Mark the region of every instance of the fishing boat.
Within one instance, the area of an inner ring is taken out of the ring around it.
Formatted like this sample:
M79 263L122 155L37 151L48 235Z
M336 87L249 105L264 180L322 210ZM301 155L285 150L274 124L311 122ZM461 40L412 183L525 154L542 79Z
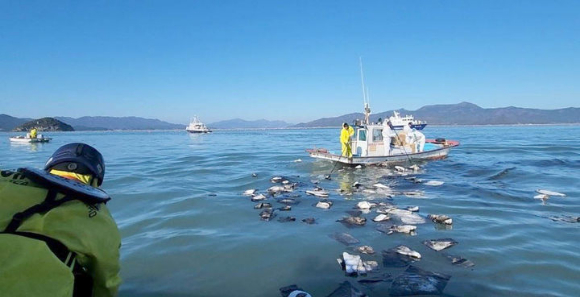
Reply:
M423 130L427 125L428 124L424 121L416 120L413 115L406 115L402 117L401 117L399 112L395 111L392 111L394 115L389 117L389 120L392 124L394 129L397 130L401 130L405 127L409 125L409 123L411 124L411 128L413 128L417 130Z
M311 157L354 166L361 165L386 165L418 161L441 159L447 157L451 149L459 145L459 141L447 140L443 138L431 139L426 139L424 135L416 129L406 128L400 123L403 129L398 132L393 123L389 128L388 123L371 123L369 120L371 111L367 94L364 84L364 78L361 61L360 65L363 89L364 115L364 120L355 120L352 126L354 133L351 137L352 156L343 156L339 154L334 154L324 148L306 149ZM391 129L385 131L385 137L390 137L387 142L383 140L383 129ZM395 117L402 119L415 120L409 117L400 118L399 114L395 111Z
M28 136L18 136L10 137L10 142L21 143L46 143L53 139L51 138L45 137L41 134L36 138L32 138Z
M197 117L198 116L194 116L194 117L190 123L186 128L186 131L190 133L208 133L213 132L204 125Z

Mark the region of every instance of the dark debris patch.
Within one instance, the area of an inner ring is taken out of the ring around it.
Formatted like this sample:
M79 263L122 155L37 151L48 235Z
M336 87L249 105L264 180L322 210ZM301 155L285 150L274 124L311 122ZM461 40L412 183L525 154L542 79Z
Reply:
M390 296L401 296L424 295L441 295L451 276L445 274L426 271L414 266L409 266L405 271L394 280L389 291Z

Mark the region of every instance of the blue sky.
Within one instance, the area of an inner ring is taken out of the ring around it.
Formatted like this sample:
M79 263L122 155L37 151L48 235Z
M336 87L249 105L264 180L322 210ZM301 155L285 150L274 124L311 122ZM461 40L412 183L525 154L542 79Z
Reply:
M0 113L21 117L64 116L135 116L155 118L176 123L186 123L195 114L207 123L234 118L280 120L295 123L361 111L363 106L359 62L362 56L372 110L378 112L400 108L414 110L426 105L471 102L485 108L512 106L551 109L580 106L580 1L450 1L335 1L8 1L0 0Z

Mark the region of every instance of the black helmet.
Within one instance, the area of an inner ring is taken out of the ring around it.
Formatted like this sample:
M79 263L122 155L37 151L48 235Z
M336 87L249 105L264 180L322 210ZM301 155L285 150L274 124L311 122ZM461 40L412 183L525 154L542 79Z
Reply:
M103 157L95 148L83 143L71 143L63 146L56 150L47 162L44 168L45 171L49 171L53 169L78 173L81 174L91 174L98 179L97 185L100 186L103 182L105 171L105 165Z

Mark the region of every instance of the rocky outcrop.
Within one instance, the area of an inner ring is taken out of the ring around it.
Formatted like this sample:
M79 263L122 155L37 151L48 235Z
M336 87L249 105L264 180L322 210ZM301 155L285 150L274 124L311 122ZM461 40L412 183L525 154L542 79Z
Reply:
M46 131L74 131L73 127L69 125L54 118L48 117L29 121L13 129L13 131L21 132L26 131L30 131L32 128L36 128L39 132Z

